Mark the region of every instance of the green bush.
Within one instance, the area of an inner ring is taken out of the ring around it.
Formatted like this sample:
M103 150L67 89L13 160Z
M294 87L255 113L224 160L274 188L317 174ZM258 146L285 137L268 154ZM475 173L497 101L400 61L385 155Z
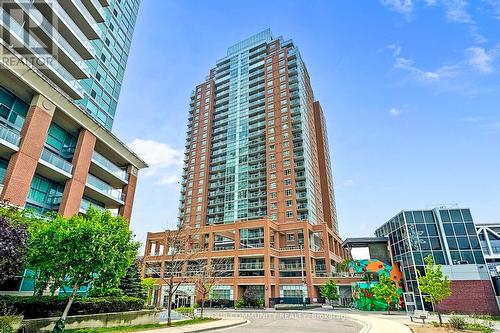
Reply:
M457 316L453 316L449 318L448 323L451 328L459 330L463 330L466 326L467 324L466 320L462 317Z
M238 308L243 308L245 305L245 301L242 299L240 299L235 302L235 307Z
M56 317L61 315L67 303L67 297L49 296L34 297L14 296L0 296L0 301L11 306L14 310L16 314L22 314L27 319L52 317ZM79 298L75 299L70 311L70 315L76 315L117 312L142 310L144 303L143 299L124 296L123 297Z
M187 316L191 318L194 318L194 307L178 307L180 308L176 308L175 311L182 315Z
M89 296L92 297L119 297L124 296L124 292L121 289L117 288L106 288L92 287L89 292Z
M0 333L14 333L19 329L22 319L22 317L16 316L0 316Z

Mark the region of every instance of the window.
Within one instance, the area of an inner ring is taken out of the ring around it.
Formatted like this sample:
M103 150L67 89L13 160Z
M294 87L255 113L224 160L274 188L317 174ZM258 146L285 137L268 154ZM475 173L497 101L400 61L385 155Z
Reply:
M286 211L286 218L292 218L293 216L293 212L291 211Z
M285 194L288 198L289 197L292 195L292 190L291 189L287 189L286 191L285 189Z
M287 233L287 241L293 241L295 240L295 236L294 233Z

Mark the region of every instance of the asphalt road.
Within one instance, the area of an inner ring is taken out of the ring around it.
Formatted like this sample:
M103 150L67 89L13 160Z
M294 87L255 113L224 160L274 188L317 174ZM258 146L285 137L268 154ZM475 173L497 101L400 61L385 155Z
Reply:
M220 330L216 332L260 333L277 333L281 332L288 333L318 333L329 332L356 333L360 331L362 327L359 323L347 319L341 314L337 314L329 312L322 314L317 314L304 312L272 311L228 311L212 312L215 316L222 317L240 317L248 319L250 322L248 325Z

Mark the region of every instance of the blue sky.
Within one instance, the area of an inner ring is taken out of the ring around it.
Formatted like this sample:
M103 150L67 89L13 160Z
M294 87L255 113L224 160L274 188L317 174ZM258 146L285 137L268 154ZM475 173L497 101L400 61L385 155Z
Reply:
M308 67L316 99L321 102L327 121L341 236L370 236L375 229L402 209L416 209L455 204L471 208L476 222L500 222L500 0L478 0L468 3L464 0L306 1L197 1L143 0L140 10L113 131L149 162L152 167L140 173L131 227L142 242L147 231L160 231L175 224L178 208L180 170L186 131L189 98L193 88L203 80L218 59L224 57L227 47L269 27L275 36L294 39Z

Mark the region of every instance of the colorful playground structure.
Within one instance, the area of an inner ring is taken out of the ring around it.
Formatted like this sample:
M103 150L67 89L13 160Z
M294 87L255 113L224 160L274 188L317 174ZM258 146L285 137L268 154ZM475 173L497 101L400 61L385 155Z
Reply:
M367 279L366 281L356 282L352 287L353 300L355 308L365 311L383 311L388 310L388 304L383 300L375 298L372 291L373 287L379 283L376 281L369 281L370 273L374 273L379 276L383 275L388 276L394 281L399 288L398 290L400 297L394 299L393 304L399 304L400 308L404 308L402 297L402 290L400 285L402 274L397 264L389 265L377 259L368 259L364 260L354 260L349 263L349 267L357 274L363 274Z

